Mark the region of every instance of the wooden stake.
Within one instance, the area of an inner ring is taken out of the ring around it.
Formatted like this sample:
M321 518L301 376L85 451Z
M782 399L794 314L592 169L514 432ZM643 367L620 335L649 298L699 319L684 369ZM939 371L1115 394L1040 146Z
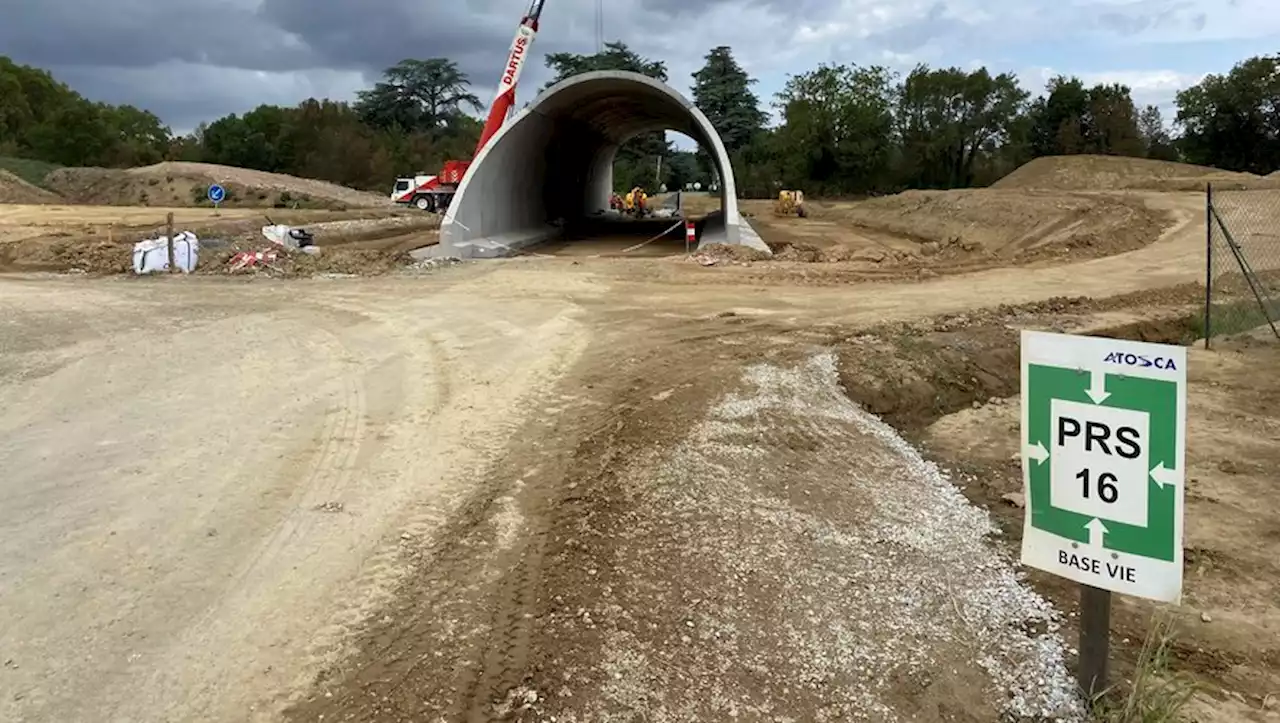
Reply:
M169 212L166 219L167 235L168 263L170 273L176 273L175 245L174 240L174 214Z

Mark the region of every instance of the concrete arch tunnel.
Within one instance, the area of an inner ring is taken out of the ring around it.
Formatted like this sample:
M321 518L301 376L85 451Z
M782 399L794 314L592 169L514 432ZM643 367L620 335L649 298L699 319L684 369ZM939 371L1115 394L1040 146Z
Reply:
M701 111L669 85L635 72L597 71L574 76L550 87L501 128L474 160L442 221L437 254L467 258L497 257L560 236L567 226L607 209L613 181L613 163L619 147L632 138L647 131L674 130L693 138L714 159L720 180L721 212L708 217L700 234L700 245L715 243L744 244L768 253L768 248L739 213L732 165L718 133Z

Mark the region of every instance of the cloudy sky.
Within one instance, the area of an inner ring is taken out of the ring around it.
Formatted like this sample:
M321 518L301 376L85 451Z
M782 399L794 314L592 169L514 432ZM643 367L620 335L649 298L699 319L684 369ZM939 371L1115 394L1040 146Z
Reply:
M757 94L768 100L789 76L825 62L879 64L906 71L917 62L1015 71L1028 88L1038 90L1055 73L1076 74L1088 80L1128 83L1139 103L1156 103L1170 110L1173 94L1209 72L1224 72L1243 57L1280 51L1280 0L641 0L604 0L605 39L623 41L646 56L667 61L672 83L685 91L708 48L725 43L758 81ZM153 110L178 132L230 112L242 112L262 103L291 104L312 96L348 99L375 80L380 70L402 58L447 56L457 60L486 100L490 97L514 30L529 0L112 0L0 0L0 54L48 69L91 99L133 104ZM547 79L542 54L558 51L591 52L596 48L595 0L546 0L542 30L525 73L521 103Z

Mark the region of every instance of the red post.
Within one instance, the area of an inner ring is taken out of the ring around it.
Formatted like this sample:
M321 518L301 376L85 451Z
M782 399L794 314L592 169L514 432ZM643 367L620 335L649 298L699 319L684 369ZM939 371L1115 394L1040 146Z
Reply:
M686 254L688 254L696 241L695 223L691 220L686 220L685 224Z

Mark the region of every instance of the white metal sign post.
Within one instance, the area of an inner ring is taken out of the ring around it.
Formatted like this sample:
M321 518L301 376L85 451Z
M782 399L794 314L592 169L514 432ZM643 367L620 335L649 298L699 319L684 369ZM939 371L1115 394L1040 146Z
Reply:
M1163 601L1177 601L1181 595L1186 412L1186 351L1184 347L1083 336L1023 331L1021 375L1024 491L1027 499L1021 555L1022 563L1081 583L1081 684L1089 695L1105 687L1111 591Z

